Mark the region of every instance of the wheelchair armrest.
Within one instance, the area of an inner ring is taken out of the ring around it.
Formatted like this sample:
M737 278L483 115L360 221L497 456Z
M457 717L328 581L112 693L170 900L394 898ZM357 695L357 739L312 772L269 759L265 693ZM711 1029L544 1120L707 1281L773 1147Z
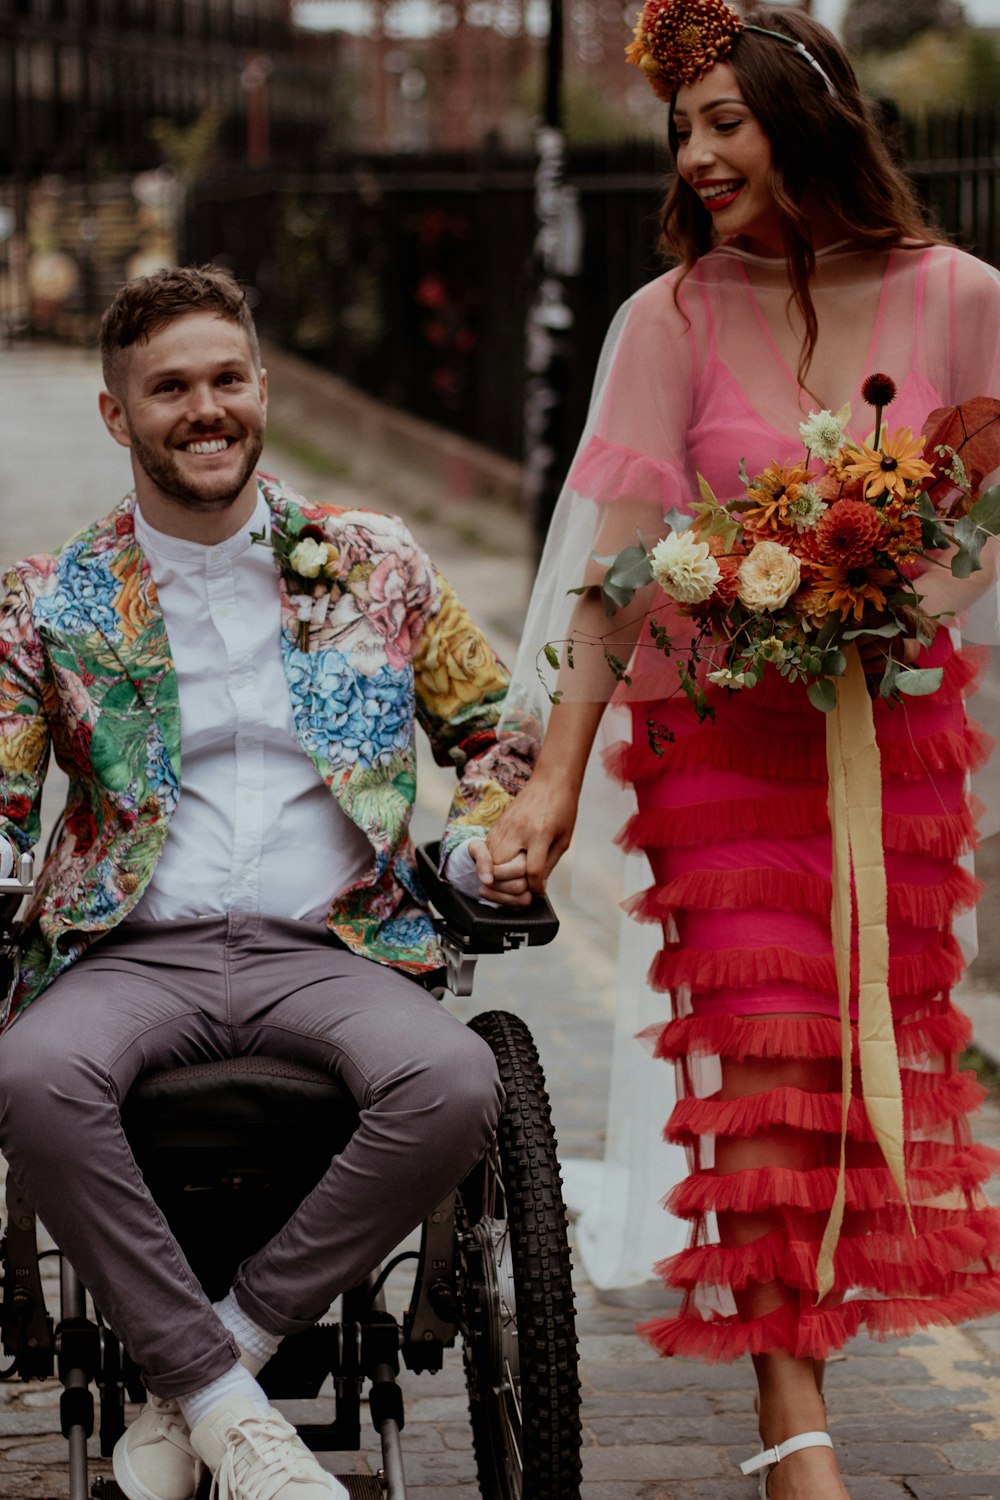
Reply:
M559 929L559 921L546 897L534 897L530 905L524 908L489 907L464 894L439 874L440 847L437 842L418 846L416 853L420 878L431 904L436 926L444 944L451 944L465 954L495 954L522 947L543 945L552 942Z

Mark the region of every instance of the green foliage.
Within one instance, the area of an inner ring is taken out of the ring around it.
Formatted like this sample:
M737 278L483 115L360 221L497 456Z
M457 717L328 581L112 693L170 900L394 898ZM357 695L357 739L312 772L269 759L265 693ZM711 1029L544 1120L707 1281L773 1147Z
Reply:
M221 123L218 111L211 107L205 110L190 125L180 125L166 118L152 118L147 125L147 134L160 148L165 164L169 166L182 187L190 187L195 183L208 164L216 143Z

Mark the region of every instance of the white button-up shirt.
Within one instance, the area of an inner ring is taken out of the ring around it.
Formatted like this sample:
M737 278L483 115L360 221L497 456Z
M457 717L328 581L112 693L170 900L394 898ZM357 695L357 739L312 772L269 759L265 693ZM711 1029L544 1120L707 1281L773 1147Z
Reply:
M280 648L280 602L278 576L271 548L251 542L251 531L270 533L270 514L262 495L252 518L235 536L209 546L155 532L136 507L135 530L155 581L177 677L181 728L181 791L163 851L147 889L129 921L156 921L205 916L236 910L322 922L335 898L358 881L373 864L373 847L360 829L341 810L296 737Z

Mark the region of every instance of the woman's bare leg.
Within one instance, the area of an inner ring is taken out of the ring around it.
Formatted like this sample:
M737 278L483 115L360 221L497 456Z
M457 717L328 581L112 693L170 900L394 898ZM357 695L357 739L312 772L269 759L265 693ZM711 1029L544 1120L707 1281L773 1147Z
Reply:
M753 1356L757 1380L759 1428L763 1446L769 1448L806 1431L827 1431L826 1410L821 1391L825 1362L781 1353ZM721 1098L745 1097L783 1086L824 1093L836 1085L837 1074L829 1061L754 1059L737 1062L725 1059ZM749 1139L719 1137L716 1141L715 1170L722 1173L769 1165L805 1170L815 1166L816 1140L804 1132L777 1127ZM813 1447L791 1455L770 1471L768 1486L768 1500L849 1500L833 1450ZM733 1294L741 1317L749 1322L785 1305L800 1305L801 1290L776 1282L754 1284ZM757 1214L719 1214L720 1238L724 1244L744 1244L783 1226L782 1218L765 1210Z

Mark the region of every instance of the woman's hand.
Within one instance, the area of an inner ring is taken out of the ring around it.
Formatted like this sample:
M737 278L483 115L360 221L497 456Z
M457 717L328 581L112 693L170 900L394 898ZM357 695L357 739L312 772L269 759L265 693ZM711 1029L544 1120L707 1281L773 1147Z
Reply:
M530 893L543 894L551 871L569 845L576 819L578 794L563 778L548 778L539 769L532 777L490 830L487 842L496 869L523 869L526 889Z

